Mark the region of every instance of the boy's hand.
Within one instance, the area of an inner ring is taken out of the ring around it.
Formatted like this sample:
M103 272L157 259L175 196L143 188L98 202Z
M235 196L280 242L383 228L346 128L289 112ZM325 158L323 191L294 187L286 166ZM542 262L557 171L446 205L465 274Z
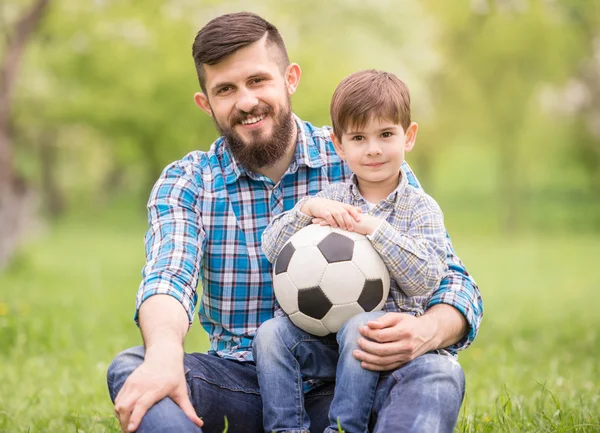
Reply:
M332 200L317 197L308 199L301 208L301 212L324 221L324 225L328 225L351 231L354 230L355 224L361 220L362 216L362 210L353 206Z
M382 219L367 214L363 214L360 216L360 220L353 223L353 227L346 230L355 232L360 234L367 235L371 235L377 228L382 221ZM331 225L325 219L321 218L313 218L312 223L316 224L325 225Z

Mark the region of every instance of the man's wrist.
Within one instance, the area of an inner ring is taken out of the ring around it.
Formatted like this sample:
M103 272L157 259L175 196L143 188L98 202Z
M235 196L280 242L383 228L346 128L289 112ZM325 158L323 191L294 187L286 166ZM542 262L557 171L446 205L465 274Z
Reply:
M425 340L427 349L425 352L440 349L440 345L442 344L442 339L439 333L439 325L436 315L426 313L417 318L422 322L423 327L422 336Z

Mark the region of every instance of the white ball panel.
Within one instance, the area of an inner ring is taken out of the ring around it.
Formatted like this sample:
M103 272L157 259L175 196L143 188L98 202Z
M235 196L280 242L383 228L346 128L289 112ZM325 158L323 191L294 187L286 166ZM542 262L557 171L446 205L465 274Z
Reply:
M386 299L387 300L389 294L390 288L390 276L387 267L384 267L384 273L382 278L383 288L383 297L384 303Z
M366 279L379 279L383 277L384 273L387 273L387 269L381 257L374 248L369 240L365 238L364 240L355 242L354 252L352 260L361 271Z
M356 303L350 303L352 304L340 305L334 305L329 311L322 319L322 323L330 332L334 333L338 331L344 323L352 317L365 311Z
M324 336L329 334L331 332L323 325L322 321L315 319L304 314L300 312L297 312L289 316L290 320L298 327L314 335L319 336Z
M317 224L312 224L305 227L293 235L290 240L296 249L297 249L309 246L315 246L328 235L332 232L332 228L328 226L321 226Z
M362 291L365 281L364 276L355 264L351 261L328 264L320 283L321 288L332 304L345 304L357 301Z
M273 286L275 295L282 309L289 315L298 311L298 293L296 288L290 279L287 273L282 273L273 277Z
M302 248L296 250L289 263L287 273L290 279L297 289L309 288L318 286L328 264L326 260L316 246L310 246Z

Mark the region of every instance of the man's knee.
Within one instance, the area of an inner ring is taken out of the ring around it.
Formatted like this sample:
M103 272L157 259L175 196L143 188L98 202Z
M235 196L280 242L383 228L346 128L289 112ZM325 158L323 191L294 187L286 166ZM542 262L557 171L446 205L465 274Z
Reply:
M121 387L132 372L144 361L144 346L136 346L123 351L116 356L110 365L107 371L107 382L111 398L113 402Z

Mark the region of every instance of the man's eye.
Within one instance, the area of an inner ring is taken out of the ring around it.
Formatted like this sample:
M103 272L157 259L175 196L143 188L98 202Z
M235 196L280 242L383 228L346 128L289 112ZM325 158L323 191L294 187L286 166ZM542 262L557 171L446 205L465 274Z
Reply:
M224 86L219 89L217 93L222 94L220 93L225 93L231 90L231 86Z
M255 78L257 79L253 79L252 82L255 84L257 84L262 82L266 79L262 78Z

